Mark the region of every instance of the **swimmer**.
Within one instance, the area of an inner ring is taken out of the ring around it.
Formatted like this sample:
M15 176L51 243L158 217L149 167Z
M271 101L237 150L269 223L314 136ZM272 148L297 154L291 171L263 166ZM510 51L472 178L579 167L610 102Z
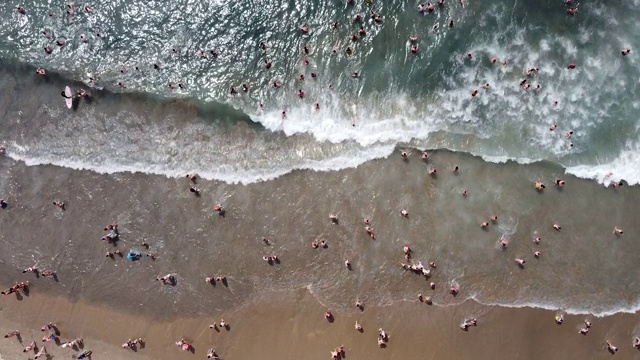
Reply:
M477 89L473 89L471 93L471 96L474 97L478 94L478 90Z
M617 235L621 235L625 232L623 230L617 227L614 227L613 234Z
M304 99L304 94L305 94L301 89L297 92L297 96L302 99L303 97Z
M451 285L453 286L450 286L449 292L451 295L455 296L457 295L459 291L458 290L455 286Z
M467 197L468 193L467 194L467 190L463 190L462 195L463 197Z
M27 14L26 13L26 9L18 5L15 6L17 12L23 15Z
M485 90L488 90L490 86L489 83L484 83L486 84L483 84L482 88Z
M438 170L434 167L431 167L433 168L430 168L428 172L430 174L428 175L435 176L437 171Z
M309 27L306 25L301 25L303 26L299 26L301 27L299 28L302 33L307 34L309 31Z
M37 68L35 71L37 75L44 76L46 75L46 71L45 70L41 68Z
M488 227L489 223L487 222L482 222L480 225L483 229Z
M312 241L311 245L313 249L317 249L319 247L319 243L318 242L314 240L315 241Z
M533 241L535 244L539 244L541 240L541 238L539 237L535 237L533 240Z
M537 191L541 191L545 189L546 186L541 182L536 181L534 184L534 186Z
M466 55L467 58L469 59L473 59L473 54L470 52L469 51Z
M410 36L409 39L409 41L414 42L415 42L419 39L418 38L417 36Z
M405 217L406 219L408 216L408 211L406 209L402 209L400 212L401 216Z
M535 251L534 253L534 257L537 258L539 258L541 256L541 252L539 251Z
M508 240L506 240L503 236L500 240L500 245L504 248L506 248L508 245Z
M266 59L264 61L265 65L264 65L266 70L269 70L272 66L272 62Z
M410 49L410 50L413 54L417 54L419 49L417 45L412 45Z
M565 133L565 138L570 139L572 136L574 132L573 131L569 131Z
M561 229L561 228L558 224L554 224L553 227L556 231L560 231Z
M554 131L557 127L557 125L556 124L552 124L549 129L550 131ZM554 106L558 105L557 104L557 102L554 102Z
M493 222L497 222L498 219L496 215L492 215L491 217L491 221Z
M317 102L314 104L314 108L316 111L320 109L320 106L318 102Z
M570 69L575 69L576 67L576 65L572 63L570 64L569 64L567 68Z
M408 153L404 151L402 151L400 155L401 155L402 158L406 160L407 158L408 160Z
M490 60L491 64L495 64L496 63L498 59L496 57L492 57Z
M428 154L426 151L421 154L421 159L423 160L427 160L428 158Z
M623 49L621 52L622 56L625 56L630 54L631 52L631 50L627 48L628 49Z
M559 187L563 187L565 185L565 181L558 179L556 179L554 183L555 183L555 185Z
M449 19L448 22L448 26L449 28L453 28L454 26L454 21L451 19Z
M520 258L516 258L515 261L518 265L518 266L523 267L524 267L525 262L526 262L525 260Z

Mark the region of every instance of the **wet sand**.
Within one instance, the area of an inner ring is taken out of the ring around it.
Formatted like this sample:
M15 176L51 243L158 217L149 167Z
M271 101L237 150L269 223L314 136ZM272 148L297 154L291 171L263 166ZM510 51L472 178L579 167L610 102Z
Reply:
M612 189L562 174L562 169L546 164L489 164L465 154L436 150L426 165L415 150L406 162L395 156L339 172L297 171L272 181L244 186L199 180L200 198L191 194L187 180L128 173L108 175L49 166L28 166L5 157L0 158L0 191L10 206L0 213L0 242L9 251L0 252L0 283L7 287L17 280L31 282L31 293L20 301L13 296L2 297L0 313L27 335L30 328L41 339L40 326L50 321L58 323L65 335L86 337L86 346L111 358L134 355L118 347L127 339L142 336L149 345L138 354L156 359L191 358L173 345L181 336L193 341L199 358L213 345L224 359L326 359L333 347L345 344L348 358L388 359L401 358L566 358L570 356L605 358L604 339L611 339L621 349L615 357L632 358L640 356L630 345L638 323L638 316L622 314L594 320L594 329L587 337L576 334L584 315L568 316L564 325L556 326L553 311L485 306L465 299L473 297L485 303L513 304L532 303L574 311L616 311L637 306L638 250L634 229L640 196L637 188ZM431 279L401 270L403 244L411 244L414 261L438 263ZM117 248L126 253L131 247L158 256L154 262L147 256L136 262L104 256ZM104 225L117 221L122 237L115 245L101 241ZM58 281L20 272L33 265L57 271ZM383 327L392 336L388 349L377 348L376 328ZM231 324L231 331L213 332L206 326L223 318ZM480 325L464 332L458 328L463 318L477 316ZM227 275L228 286L205 284L205 276ZM164 286L154 279L169 272L176 276L176 286ZM363 217L370 217L377 239L372 241L364 230ZM415 300L418 292L433 297L435 305L418 304ZM282 263L268 266L261 257L277 253ZM478 225L498 213L499 221L483 231ZM532 189L534 180L543 180L549 187L541 194ZM328 249L311 249L313 239L329 241ZM321 317L328 307L337 315L332 325ZM565 189L554 189L551 181L560 177L567 181ZM513 259L519 255L527 259L526 269L518 269ZM216 202L225 205L225 218L211 210ZM450 283L461 287L456 299L447 292ZM352 307L357 298L365 302L364 314ZM502 235L511 241L506 251L497 244ZM366 332L360 335L352 328L358 318ZM66 201L65 212L51 205L56 200ZM611 233L614 225L626 230L620 238ZM350 272L342 265L345 256L354 264ZM427 176L429 166L439 168L437 177ZM338 213L339 224L329 221L330 212ZM532 257L535 248L544 254L538 261ZM409 209L408 219L398 215L401 208ZM562 224L561 233L551 229L554 222ZM449 171L455 163L461 167L457 175ZM540 245L532 244L533 236L543 237ZM143 240L150 244L149 251L140 246ZM429 290L429 281L436 282L436 290ZM262 244L261 237L270 238L270 245Z

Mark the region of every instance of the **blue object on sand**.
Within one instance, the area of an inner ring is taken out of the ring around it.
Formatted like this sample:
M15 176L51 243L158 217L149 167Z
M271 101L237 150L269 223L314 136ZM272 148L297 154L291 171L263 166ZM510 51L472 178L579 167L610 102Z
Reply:
M140 251L134 249L130 249L128 254L127 257L128 259L133 261L138 260L142 257L142 255Z

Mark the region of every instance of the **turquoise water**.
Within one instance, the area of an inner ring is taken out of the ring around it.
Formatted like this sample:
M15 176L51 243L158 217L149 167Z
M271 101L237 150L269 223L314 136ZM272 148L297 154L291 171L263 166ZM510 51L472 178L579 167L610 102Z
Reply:
M131 128L143 122L140 114L119 110L110 135L93 125L115 116L99 105L81 106L73 116L60 105L47 111L70 124L82 124L88 128L72 136L55 132L30 134L14 122L5 121L5 143L11 156L33 163L51 163L106 172L129 170L172 175L196 171L207 177L233 182L249 182L273 178L299 167L325 170L356 166L371 159L388 156L396 146L452 149L477 154L492 162L513 159L523 162L545 159L561 164L571 173L605 183L623 179L635 185L640 179L638 151L640 144L637 115L640 74L637 64L638 1L603 4L594 1L576 2L577 14L571 17L562 1L522 2L470 2L464 7L450 0L430 13L418 13L418 2L399 1L347 4L343 1L296 2L292 1L186 1L168 4L162 1L92 1L90 14L77 2L70 16L66 4L41 1L23 1L26 15L18 13L11 2L0 5L0 57L6 63L24 63L60 74L65 79L81 81L99 97L98 88L117 93L140 93L147 98L139 103L177 97L200 108L198 115L167 119L165 124L144 124L144 131L132 132ZM230 130L229 125L247 118L261 125L252 132ZM525 78L540 91L524 90L518 85ZM417 36L418 54L412 54L410 36ZM232 107L240 111L218 116L221 110ZM20 67L26 77L35 77L31 69ZM526 71L538 67L538 74L528 77ZM633 49L629 56L620 55L623 48ZM310 27L307 35L298 28L303 25ZM265 69L264 60L272 61L271 69ZM377 22L370 15L372 9L380 18ZM363 20L352 21L358 13ZM367 35L358 35L361 27Z

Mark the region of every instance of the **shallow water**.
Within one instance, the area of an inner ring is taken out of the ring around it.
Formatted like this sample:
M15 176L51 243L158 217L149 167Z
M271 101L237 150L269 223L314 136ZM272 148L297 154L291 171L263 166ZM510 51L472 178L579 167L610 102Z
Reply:
M635 184L640 178L637 172L638 126L638 70L635 52L623 58L619 50L637 45L637 2L602 4L590 1L578 2L576 16L567 16L562 1L545 1L541 3L471 2L464 8L451 0L431 14L418 14L416 4L397 1L349 6L342 2L257 2L187 1L169 6L160 2L119 1L93 1L90 15L77 3L73 17L66 14L65 5L26 0L27 15L19 15L11 3L1 4L0 55L8 69L16 69L9 62L25 62L88 83L89 75L97 79L95 86L113 91L183 99L197 108L201 116L188 123L167 115L157 124L146 124L117 103L125 100L117 97L105 107L82 106L75 117L63 110L61 101L51 103L49 111L61 120L91 124L113 118L114 128L91 132L47 132L47 137L3 137L11 156L33 163L50 163L105 172L131 170L175 176L186 171L198 171L208 178L245 183L274 178L297 168L324 170L352 167L372 159L388 156L399 143L421 148L445 148L478 154L488 161L515 159L521 162L544 159L561 164L572 174L606 183L623 179ZM224 123L246 121L246 117L265 126L254 132L227 132ZM539 74L530 78L532 85L542 85L540 92L524 91L518 85L529 67L539 67ZM418 35L419 55L410 53L410 35ZM355 43L349 37L362 26L367 34ZM200 59L199 50L218 52L217 58ZM383 18L378 25L367 14L372 8ZM310 48L309 65L304 65L303 46ZM185 84L183 89L168 90L168 82ZM311 30L306 36L297 28L306 22ZM364 16L362 23L349 21L356 12ZM68 143L68 136L76 139L73 146L42 146ZM277 79L283 86L276 91L268 85ZM264 70L264 58L273 61L272 70ZM251 90L244 94L239 85L248 81ZM103 138L105 130L116 132L107 142ZM227 111L224 103L248 115ZM42 46L52 46L53 54L45 55ZM130 131L143 123L147 132ZM298 89L305 90L304 100L295 96ZM228 92L232 85L240 93L235 97ZM55 39L67 41L60 49L54 43ZM21 92L40 84L32 80ZM482 90L475 98L469 95L473 88ZM479 88L485 81L491 85L487 92ZM347 45L355 50L351 56L344 54ZM151 100L143 100L145 106L159 106ZM571 140L563 137L567 131L575 131ZM258 46L262 40L267 46L266 54ZM565 69L570 62L577 65L575 70ZM360 72L359 80L351 77L352 71ZM87 43L80 41L80 34L88 35ZM296 80L301 73L307 75L304 82ZM265 111L259 115L259 103L265 104ZM454 20L454 28L447 27L447 19ZM555 132L548 131L551 124L559 125ZM33 70L20 68L25 77ZM498 58L498 64L491 65L491 57ZM43 37L42 30L51 34L50 39ZM311 71L319 75L312 81ZM330 25L339 22L337 31ZM321 110L312 108L317 101Z

